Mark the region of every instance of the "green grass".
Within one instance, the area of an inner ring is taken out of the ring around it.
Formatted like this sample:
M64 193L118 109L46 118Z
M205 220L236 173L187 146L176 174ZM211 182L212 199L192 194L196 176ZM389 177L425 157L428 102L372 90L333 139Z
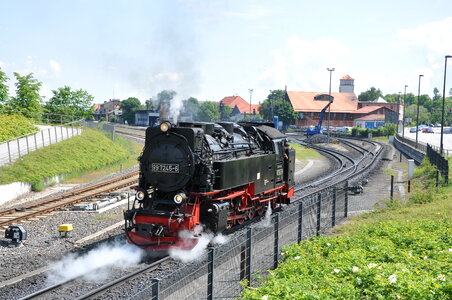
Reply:
M99 173L107 172L113 170L118 171L120 164L124 164L123 169L137 162L136 158L139 154L141 150L140 146L125 139L117 136L114 142L105 134L100 131L87 128L82 135L36 150L25 156L11 165L0 168L0 184L4 184L19 181L32 183L33 187L37 189L42 189L44 181L55 176L61 176L69 178L74 178L90 172Z
M17 137L31 133L38 130L31 120L27 118L20 114L0 114L0 142L6 141Z
M324 159L324 157L315 150L295 143L290 143L290 145L296 152L296 159L301 160L313 159L315 160Z
M299 244L292 244L283 248L283 262L265 278L262 278L263 283L260 287L246 289L240 299L420 299L452 299L452 230L452 185L437 190L431 183L432 168L425 162L416 174L417 178L413 182L413 191L407 201L398 200L387 202L388 206L382 209L355 217L345 224L334 229L331 235L312 238Z

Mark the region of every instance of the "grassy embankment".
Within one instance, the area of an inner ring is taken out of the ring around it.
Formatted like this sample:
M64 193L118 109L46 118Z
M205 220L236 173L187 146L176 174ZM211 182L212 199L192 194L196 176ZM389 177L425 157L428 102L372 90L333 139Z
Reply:
M27 118L20 114L0 114L0 143L23 135L31 133L38 130L31 120Z
M332 235L313 238L298 244L289 245L283 249L284 260L276 270L270 272L260 287L247 289L243 294L241 299L416 299L452 299L452 235L451 231L452 185L437 190L433 187L435 170L431 167L425 164L416 170L416 179L413 183L413 191L407 200L396 200L388 203L386 208L356 217L346 224L335 228Z
M312 159L317 160L325 158L316 150L294 143L290 143L290 145L296 152L296 159L301 160L302 160Z
M119 170L120 165L125 169L137 163L136 159L142 150L142 146L118 136L112 141L107 135L100 131L92 129L85 128L83 134L37 150L30 153L24 156L19 160L8 166L0 168L0 184L6 184L19 181L31 183L34 190L40 190L45 186L45 182L51 184L53 183L48 181L57 176L62 176L66 182L78 183L96 179L111 172Z

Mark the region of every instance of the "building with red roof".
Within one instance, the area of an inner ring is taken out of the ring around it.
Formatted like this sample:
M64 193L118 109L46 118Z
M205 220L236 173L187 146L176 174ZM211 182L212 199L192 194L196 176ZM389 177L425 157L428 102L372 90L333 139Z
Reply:
M246 114L252 114L254 115L259 114L259 104L251 104L251 108L249 103L239 96L227 96L229 97L225 97L219 102L223 102L224 105L232 108L233 109L232 114L237 120L244 116Z
M355 126L355 120L371 115L375 116L378 115L378 125L381 125L381 115L383 115L383 123L386 115L386 120L397 120L397 114L402 111L399 107L397 103L377 102L360 102L354 91L354 79L347 74L340 79L339 93L331 93L332 103L324 115L323 127L327 124L328 116L328 111L330 114L330 126L336 127L341 126ZM329 94L324 92L286 91L286 95L294 110L300 115L295 125L303 127L317 125L322 109L329 104Z

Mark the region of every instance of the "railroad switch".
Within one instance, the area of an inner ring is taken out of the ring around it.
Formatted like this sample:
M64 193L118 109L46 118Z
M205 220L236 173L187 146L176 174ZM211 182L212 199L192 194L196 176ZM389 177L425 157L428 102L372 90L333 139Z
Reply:
M73 229L73 225L71 224L62 224L60 225L59 225L58 229L60 237L68 237L70 233Z
M22 225L10 225L5 231L5 238L8 238L12 240L12 242L9 246L16 247L22 245L22 241L27 239L27 233L25 229Z

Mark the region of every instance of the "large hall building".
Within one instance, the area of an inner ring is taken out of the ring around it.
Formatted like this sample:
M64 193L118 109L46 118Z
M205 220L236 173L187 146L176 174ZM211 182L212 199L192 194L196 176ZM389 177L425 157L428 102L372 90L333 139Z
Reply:
M381 99L371 102L360 102L354 91L354 79L347 75L340 79L339 92L330 93L333 101L329 108L330 112L330 126L336 127L347 126L352 127L357 125L362 127L371 128L378 127L388 121L397 122L401 120L402 106L395 103L389 103ZM317 125L323 108L327 106L330 98L328 92L286 91L287 98L290 102L293 108L299 115L295 125L302 127L314 125ZM328 108L325 112L323 125L327 125L328 113Z

